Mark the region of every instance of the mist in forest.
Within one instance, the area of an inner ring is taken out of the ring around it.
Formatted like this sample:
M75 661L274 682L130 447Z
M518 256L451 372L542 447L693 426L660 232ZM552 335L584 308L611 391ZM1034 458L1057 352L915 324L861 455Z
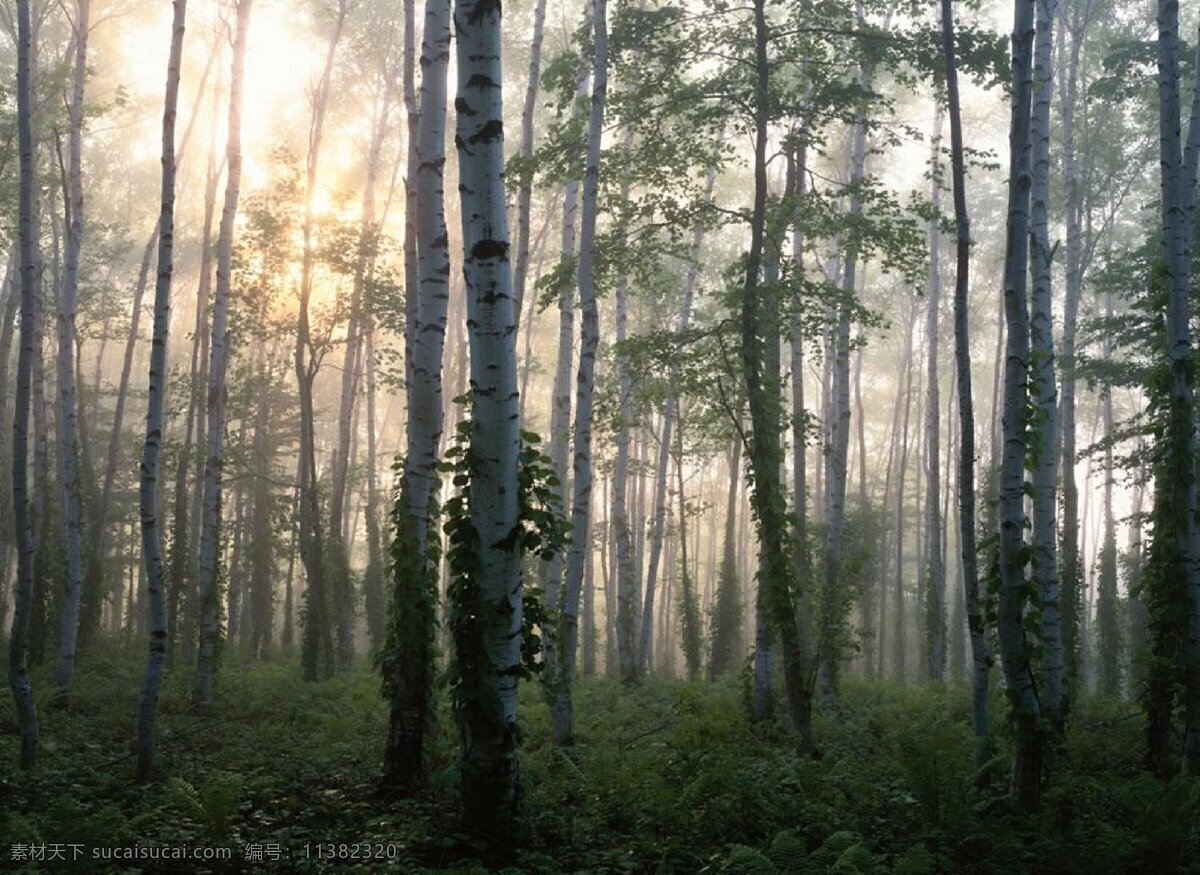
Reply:
M1185 872L1200 869L1200 552L1194 350L1197 168L1200 156L1200 12L1175 0L835 0L496 2L492 0L0 0L0 231L6 256L0 295L0 636L12 699L0 709L0 854L14 871L157 872L301 871L798 873Z

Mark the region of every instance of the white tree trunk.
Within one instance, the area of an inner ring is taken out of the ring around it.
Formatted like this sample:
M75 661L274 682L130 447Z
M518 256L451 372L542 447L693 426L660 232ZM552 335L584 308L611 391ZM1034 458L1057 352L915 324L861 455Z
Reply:
M233 241L242 173L241 130L242 97L244 85L246 43L253 0L238 0L230 86L227 151L227 178L218 236L215 291L209 347L207 406L207 431L202 523L199 554L199 576L200 624L194 697L197 704L206 705L212 703L219 632L219 594L217 590L224 453L225 413L225 387L229 354L227 339L233 263Z
M517 215L517 247L513 281L514 289L514 308L519 322L522 313L528 275L532 190L532 170L528 165L532 158L534 139L534 116L536 111L541 71L541 54L543 42L546 0L536 0L534 11L527 82L521 121L521 138L518 153L527 164L523 172L518 192Z
M32 127L31 34L29 0L17 0L17 113L19 168L19 237L21 274L20 345L18 355L12 451L13 506L18 558L17 582L14 589L12 626L9 640L8 679L14 698L20 738L20 767L30 771L36 764L38 729L36 707L28 670L28 641L34 586L34 549L29 507L28 475L29 433L33 363L37 341L34 335L34 314L38 266L34 202L35 156Z
M1076 451L1076 337L1083 278L1082 263L1081 197L1075 157L1075 114L1082 43L1090 16L1083 13L1081 0L1065 0L1059 56L1063 68L1059 81L1059 95L1065 238L1065 258L1061 368L1060 419L1062 498L1060 577L1060 609L1062 624L1064 705L1080 674L1079 649L1080 596L1083 575L1079 552L1079 496L1075 473ZM1069 32L1071 38L1068 46L1064 38Z
M473 709L481 719L467 721L463 728L464 756L463 808L466 822L489 835L492 827L509 823L515 811L517 788L517 669L520 663L522 612L518 504L519 404L516 359L516 315L513 309L504 182L503 127L500 6L487 0L457 0L455 14L458 75L456 144L458 148L462 228L471 367L472 414L470 448L474 463L469 489L470 521L478 538L479 640L462 644L480 647L486 663L479 667L480 676L468 679L477 695Z
M1030 391L1037 413L1031 438L1034 443L1032 561L1034 578L1041 603L1042 629L1041 689L1039 693L1045 715L1055 726L1061 723L1063 703L1063 656L1057 552L1057 465L1056 424L1058 418L1051 291L1053 251L1050 244L1048 222L1050 187L1050 108L1053 72L1051 56L1056 0L1037 0L1033 110L1031 119L1032 171L1030 226L1030 266L1032 285L1030 324Z
M672 393L665 401L657 462L650 539L650 547L638 655L640 671L645 672L650 669L653 643L652 632L654 619L657 575L661 558L667 506L667 479L674 428L678 410L678 397ZM677 331L683 333L689 329L703 233L703 226L696 226L693 236ZM715 180L715 173L708 173L706 194L710 197Z
M154 733L158 699L166 653L167 634L166 572L158 520L159 506L158 469L164 422L163 414L167 387L167 351L173 266L175 188L175 128L186 13L186 0L174 0L172 29L162 129L162 165L160 229L152 343L149 371L146 434L142 457L140 485L140 515L144 566L148 574L149 618L149 641L146 668L137 706L137 775L139 780L148 780L154 769Z
M444 421L443 362L449 293L450 257L444 210L445 133L451 11L450 0L427 0L421 54L421 109L415 130L416 140L411 156L416 172L409 209L416 210L412 230L417 255L413 280L407 303L408 322L405 333L408 418L403 488L406 538L417 553L411 568L427 570L432 504L439 483L437 465ZM389 780L401 784L412 783L421 769L432 655L427 649L432 621L423 576L412 571L393 580L397 656L384 769Z
M65 251L63 281L58 297L58 355L57 359L58 417L58 458L65 518L65 591L60 620L59 649L55 680L58 695L65 698L69 692L74 671L83 575L83 549L84 529L79 480L75 350L75 329L80 257L84 227L84 200L82 172L82 135L88 37L90 25L90 0L77 0L73 23L75 53L69 116L69 136L65 222Z
M576 387L576 409L573 439L573 487L571 516L572 530L561 610L559 645L559 674L552 715L556 744L566 744L573 734L572 684L575 669L580 595L591 546L592 432L595 363L599 337L595 274L601 140L607 92L607 0L593 0L594 57L579 244L578 279L581 314L581 352Z
M928 231L930 259L926 308L926 324L927 384L925 445L928 465L926 506L928 546L928 593L925 618L927 667L930 679L936 682L943 681L946 662L945 567L942 549L942 536L940 464L940 392L938 371L939 357L938 331L941 291L940 260L940 243L941 177L937 170L939 164L942 135L942 106L939 98L936 102L933 135L931 139L931 168L933 175L931 198L935 217L930 221Z
M998 634L1006 685L1016 729L1013 778L1014 799L1020 808L1036 808L1040 801L1042 750L1041 709L1023 623L1027 599L1025 526L1026 518L1024 510L1028 387L1030 350L1027 290L1029 258L1029 220L1031 177L1031 138L1032 52L1034 37L1034 8L1038 0L1017 0L1014 15L1010 144L1010 165L1004 285L1005 320L1008 334L1005 355L1002 426L1003 446L1000 477L999 516L1000 591L997 615Z

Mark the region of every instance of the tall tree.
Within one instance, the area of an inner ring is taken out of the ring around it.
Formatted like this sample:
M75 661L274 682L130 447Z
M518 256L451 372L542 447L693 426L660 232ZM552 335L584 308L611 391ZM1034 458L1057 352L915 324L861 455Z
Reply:
M946 661L946 627L945 608L946 573L942 548L942 534L940 464L940 390L938 373L939 357L939 312L941 293L940 239L941 177L939 169L943 119L941 102L937 99L933 132L931 139L931 199L934 210L928 229L930 261L927 289L925 338L927 359L926 372L927 385L925 439L927 465L926 490L926 512L928 545L928 591L925 616L927 669L931 680L938 682L943 681Z
M20 344L18 352L12 451L13 512L18 556L17 578L14 590L12 627L9 641L8 680L14 697L20 738L20 767L30 771L37 763L38 723L33 691L28 672L29 631L34 590L34 547L30 516L28 483L29 433L33 363L36 343L34 317L38 264L34 203L35 172L31 68L32 34L29 0L17 0L17 114L19 169L19 225L21 307L20 312Z
M729 483L726 502L724 535L720 564L716 570L717 580L711 613L709 680L715 680L723 676L736 666L742 650L741 628L742 610L738 582L736 546L736 536L742 442L739 435L733 439L729 455Z
M220 594L218 584L218 569L221 538L222 483L224 460L226 400L225 393L229 355L228 329L233 260L233 246L242 171L241 131L246 49L253 0L237 0L229 99L229 109L226 154L226 186L218 234L215 290L210 337L207 382L207 431L202 524L199 554L198 589L200 608L199 646L193 695L197 704L206 705L212 703L219 636Z
M306 575L304 625L301 651L304 678L316 681L320 664L326 677L334 673L335 663L330 626L325 534L321 518L316 456L314 385L322 361L313 341L310 320L310 304L314 281L316 254L314 241L316 188L328 101L331 92L334 62L348 11L348 0L337 0L322 71L313 91L306 161L305 209L302 229L303 245L294 363L300 401L300 453L302 460L299 509L300 549ZM337 607L338 659L348 662L352 646L351 635L352 601L347 582L335 580ZM339 536L330 531L331 541Z
M1042 644L1041 676L1039 693L1045 715L1055 727L1061 725L1063 701L1063 652L1060 608L1056 525L1058 460L1056 449L1058 407L1055 369L1051 285L1053 253L1049 238L1050 153L1050 106L1053 89L1053 28L1058 0L1037 0L1033 100L1031 119L1032 163L1029 258L1031 271L1029 389L1034 409L1031 433L1030 465L1032 469L1032 569L1040 603L1042 624L1039 633Z
M1119 695L1121 680L1121 648L1120 619L1118 614L1116 525L1113 506L1114 478L1114 414L1111 384L1101 386L1101 397L1104 437L1103 532L1100 548L1096 608L1096 626L1098 650L1097 671L1098 687L1103 694L1114 698ZM1110 286L1105 292L1104 313L1106 323L1111 327L1113 320L1113 294ZM1112 360L1113 348L1110 329L1104 334L1103 353L1105 362Z
M163 113L161 196L158 257L145 437L140 474L140 512L143 560L148 576L149 616L149 641L146 668L137 706L137 777L144 781L150 777L154 768L154 730L167 642L167 614L166 573L160 528L158 523L159 505L158 470L163 431L171 289L173 270L175 191L175 127L186 16L186 0L174 0L172 28Z
M1019 0L1015 3L1012 54L1012 78L1007 225L1004 276L1004 297L1007 344L1005 354L1002 427L1004 443L1000 475L999 515L1000 591L997 617L1000 651L1015 729L1013 799L1021 809L1034 809L1040 804L1043 752L1042 715L1024 623L1027 598L1024 500L1028 426L1026 412L1030 355L1027 285L1029 270L1029 223L1032 143L1031 136L1032 62L1036 0Z
M976 542L975 448L975 422L972 386L968 300L971 238L965 185L966 177L962 124L957 72L956 44L952 0L941 0L942 47L946 71L947 108L951 134L951 160L956 238L956 263L954 305L954 338L959 417L959 449L958 468L959 544L962 567L964 595L972 658L972 725L978 743L977 760L984 760L984 744L990 733L988 706L988 679L992 662L985 627L979 588L978 556Z
M408 321L405 334L408 416L407 444L401 492L404 508L403 527L396 540L407 544L407 558L395 567L388 648L394 650L389 731L384 763L385 777L402 785L414 782L422 767L424 732L429 713L433 665L433 625L435 621L438 563L433 547L437 539L434 517L439 486L437 463L444 422L442 372L449 291L450 257L444 210L445 135L451 16L450 0L427 0L421 52L422 76L417 130L415 195L416 287L408 294Z
M1076 453L1076 338L1083 279L1082 259L1083 255L1081 187L1076 164L1076 110L1078 98L1081 54L1091 15L1091 0L1064 0L1059 56L1062 69L1059 79L1059 100L1065 235L1065 260L1062 339L1060 362L1061 374L1060 427L1062 503L1060 565L1060 604L1063 650L1063 694L1065 708L1080 675L1079 654L1079 629L1083 574L1079 544L1079 496L1075 473Z
M530 253L530 232L533 179L530 164L532 160L534 140L534 120L541 77L541 58L546 7L546 0L536 0L534 8L527 83L521 119L521 135L518 152L523 162L519 179L517 210L517 247L513 281L514 289L514 306L519 320L521 315L527 282Z
M462 794L464 821L492 837L512 820L517 800L517 686L522 644L522 587L520 569L518 498L519 410L516 358L516 315L513 308L503 168L503 126L500 6L488 0L457 0L454 12L458 77L456 144L458 150L464 268L471 365L471 397L470 452L473 464L469 487L470 523L477 538L475 604L458 606L477 613L455 632L458 660L478 658L465 682L464 698L471 704L461 713L464 759Z
M571 520L573 536L568 555L565 583L560 612L558 688L552 711L556 744L568 743L573 733L572 687L576 661L579 602L591 545L590 530L593 479L592 430L596 354L599 342L599 321L596 300L596 225L598 213L600 150L607 93L608 40L607 25L607 0L592 0L594 56L583 189L577 278L581 313L581 350L576 382L576 406L573 439L572 490Z
M753 3L755 80L753 101L754 151L754 195L751 219L751 244L745 262L741 309L741 358L752 429L748 449L753 475L752 504L756 520L760 552L759 599L764 602L779 635L792 726L809 746L812 742L811 691L796 615L793 567L787 543L787 509L780 476L782 456L780 444L781 410L779 363L780 336L777 292L761 281L766 217L767 185L766 153L768 133L769 92L768 29L764 0Z
M1200 121L1193 112L1185 151L1181 139L1178 0L1160 0L1158 7L1158 71L1162 231L1162 253L1166 290L1166 357L1169 368L1167 432L1163 475L1156 477L1157 537L1171 558L1164 583L1184 591L1167 605L1150 610L1152 623L1167 620L1162 614L1186 605L1187 616L1184 622L1182 658L1185 687L1185 755L1190 771L1200 774L1200 531L1196 521L1197 506L1195 412L1189 294L1191 249L1194 230L1197 158L1200 151ZM1172 681L1163 677L1166 667L1155 659L1149 689L1148 745L1151 761L1163 770L1168 759Z
M75 47L69 115L67 183L64 193L65 246L62 284L58 294L58 339L57 384L59 400L57 425L59 470L63 499L65 547L65 589L60 618L59 649L55 680L58 694L64 697L69 693L75 664L80 602L83 582L84 523L79 476L78 427L76 392L75 339L80 260L84 229L84 194L82 160L82 139L88 39L90 27L90 0L77 0L71 25Z

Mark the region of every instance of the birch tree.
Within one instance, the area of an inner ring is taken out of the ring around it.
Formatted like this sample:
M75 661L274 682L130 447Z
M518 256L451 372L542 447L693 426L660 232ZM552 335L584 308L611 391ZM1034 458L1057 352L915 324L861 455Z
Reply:
M1033 489L1032 570L1041 610L1042 663L1039 693L1045 715L1054 726L1061 726L1063 695L1063 655L1059 592L1056 521L1058 460L1056 450L1057 395L1054 350L1051 277L1053 253L1049 238L1050 144L1050 104L1053 91L1052 49L1057 0L1037 0L1036 33L1034 51L1034 86L1031 122L1032 164L1029 260L1032 286L1030 324L1029 390L1035 410L1030 438L1034 442L1029 454Z
M757 524L760 553L759 598L764 602L780 637L792 727L801 735L806 746L812 744L811 695L796 615L792 581L793 564L785 542L787 530L786 507L780 476L782 454L779 440L781 399L779 395L779 317L777 296L761 284L760 275L763 259L767 186L766 159L769 90L768 33L764 0L755 0L753 8L755 81L753 103L754 145L754 196L751 220L751 242L745 265L740 319L741 335L741 357L752 430L748 448L753 476L752 503Z
M941 291L939 214L941 206L941 181L938 163L941 149L942 125L942 106L938 98L931 142L932 202L934 213L928 228L930 262L926 306L926 376L927 384L925 442L928 471L926 481L926 502L928 549L928 593L926 608L927 669L931 680L938 682L943 681L946 661L945 569L942 547L942 520L940 510L940 390L938 373L939 355L938 333Z
M444 420L442 373L449 290L450 256L444 209L445 134L451 18L450 0L427 0L421 54L422 75L416 149L415 236L418 259L415 294L409 294L406 336L408 431L401 496L404 506L403 530L397 535L411 555L396 567L392 598L392 625L388 647L395 650L388 741L385 753L385 775L392 781L411 784L421 769L425 723L428 719L433 668L432 633L435 618L437 558L431 551L437 536L433 514L439 485L437 464Z
M590 531L593 477L592 431L596 352L599 342L599 320L596 299L596 226L598 213L600 150L607 93L607 0L592 0L594 55L582 200L577 281L579 290L581 318L581 350L576 382L575 420L573 433L572 494L571 520L572 542L569 548L558 638L559 652L557 694L552 707L555 741L559 744L570 742L574 727L572 691L578 636L578 612L586 565L590 555Z
M31 771L37 763L38 722L33 690L28 671L29 634L34 582L34 547L30 516L28 481L29 433L33 363L36 342L33 317L38 267L34 198L35 176L31 68L32 34L29 0L17 0L17 112L19 175L20 321L20 344L18 353L12 450L13 511L18 560L8 658L8 681L14 697L20 741L19 766Z
M959 543L963 577L965 609L969 632L972 662L972 725L978 744L977 761L984 761L984 746L990 732L988 708L988 682L992 659L990 655L979 590L978 557L976 543L975 430L968 308L971 237L965 185L966 177L952 0L941 0L942 47L946 71L946 95L951 137L951 160L956 239L956 262L954 304L954 339L959 418L958 499L959 513Z
M154 768L154 730L167 642L167 577L158 519L159 509L158 470L164 423L164 405L167 386L167 352L173 267L175 192L175 127L186 16L186 0L174 0L172 28L167 74L162 129L162 150L161 205L152 345L149 371L146 433L141 464L139 497L143 560L148 576L149 612L149 643L146 667L137 708L137 776L142 782L150 777Z
M241 130L246 48L253 0L237 0L230 85L226 162L226 184L218 234L215 288L209 346L206 419L207 423L205 473L203 488L203 511L198 566L198 588L200 611L199 643L193 697L198 705L210 705L213 698L219 630L218 564L221 540L222 478L223 474L226 400L225 391L229 356L228 329L233 259L233 246L242 170Z
M1027 285L1029 262L1029 221L1031 178L1031 101L1033 90L1034 11L1038 0L1016 0L1014 13L1008 202L1004 278L1004 300L1007 335L1005 355L1002 426L1004 442L1000 475L999 517L1000 589L997 620L1001 656L1016 734L1014 751L1013 796L1020 809L1033 809L1040 804L1043 753L1042 716L1024 624L1027 590L1025 568L1027 561L1024 502L1025 484L1024 472L1028 452L1026 412L1030 355Z
M310 311L316 255L313 237L315 226L315 191L322 147L327 106L332 86L333 65L348 11L348 0L339 0L333 11L333 22L321 74L313 90L306 162L305 210L302 229L303 245L294 363L300 398L301 466L299 516L301 558L305 567L307 586L301 651L304 677L311 681L317 680L319 663L326 678L334 673L335 661L330 632L329 603L325 534L321 518L316 459L315 418L313 387L321 363L311 336ZM337 591L337 660L348 663L352 647L351 630L352 601L346 580L334 580ZM337 539L337 534L330 531L330 539Z
M1171 522L1155 535L1168 540L1171 559L1170 578L1186 592L1187 617L1182 631L1185 697L1185 758L1190 771L1200 774L1200 532L1197 525L1196 441L1194 419L1194 390L1189 293L1191 248L1194 230L1197 158L1200 151L1200 120L1193 113L1185 150L1181 141L1181 108L1179 64L1178 5L1177 0L1160 0L1158 7L1158 54L1162 235L1162 254L1167 295L1165 321L1169 373L1167 439L1164 476L1157 477L1156 497ZM1151 711L1148 726L1150 757L1162 769L1169 741L1170 707L1163 707L1156 677L1150 680Z
M90 0L77 0L71 25L75 46L69 114L67 185L64 192L65 244L63 277L58 296L58 355L57 359L58 419L58 459L65 520L65 589L60 618L59 649L55 680L58 695L65 698L70 690L75 665L80 603L83 581L83 556L84 528L79 473L75 351L76 323L80 260L84 229L84 194L82 160L82 143L85 83L87 72L87 52L90 23Z
M521 120L521 136L518 153L524 163L520 177L517 207L517 247L513 281L514 289L514 306L518 319L520 319L526 289L530 256L530 234L532 191L532 174L528 165L532 158L534 142L534 116L536 111L541 75L541 59L546 8L546 0L536 0L534 8L527 81Z
M474 621L456 631L456 650L460 659L468 652L482 657L474 675L465 679L473 705L463 714L464 763L462 793L464 821L490 835L512 819L517 799L517 671L521 658L522 593L518 528L519 399L516 360L516 315L513 309L503 168L503 126L500 6L485 0L457 0L454 14L458 76L456 144L458 150L462 228L471 368L470 454L474 463L469 488L470 523L477 538L478 597Z

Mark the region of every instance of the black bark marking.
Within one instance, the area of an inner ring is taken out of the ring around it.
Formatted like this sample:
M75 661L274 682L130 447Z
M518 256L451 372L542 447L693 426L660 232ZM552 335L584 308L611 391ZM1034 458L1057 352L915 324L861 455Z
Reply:
M508 241L486 238L474 244L471 250L471 258L480 260L491 259L507 260L509 245Z
M468 140L470 144L477 144L501 141L504 139L503 123L500 119L492 119L485 123L478 132L470 136Z
M478 24L482 18L488 15L493 14L500 18L502 13L501 6L501 0L478 0L471 9L467 16L467 22L473 25Z

